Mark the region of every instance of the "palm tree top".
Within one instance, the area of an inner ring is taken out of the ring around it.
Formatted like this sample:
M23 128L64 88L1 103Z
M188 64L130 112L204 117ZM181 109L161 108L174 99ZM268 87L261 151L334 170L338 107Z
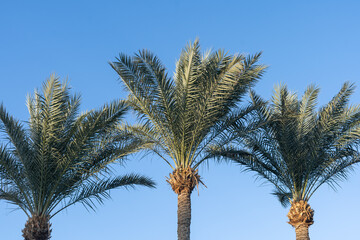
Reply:
M281 203L286 204L290 201L308 200L321 185L326 183L335 188L339 184L339 180L345 179L352 168L353 164L359 162L359 154L357 150L360 134L360 105L350 106L349 99L354 90L354 85L346 82L336 96L327 104L319 109L316 108L319 88L313 85L308 87L300 100L297 94L289 91L286 85L280 85L276 87L271 101L267 103L257 97L258 105L261 101L262 107L258 109L256 118L263 119L263 125L256 131L239 140L239 142L247 147L247 151L241 151L233 145L214 151L215 155L225 157L243 165L247 169L255 172L276 186L274 194L278 196Z
M137 113L144 124L128 130L154 143L152 150L165 160L173 169L191 167L196 169L206 157L203 150L220 138L224 132L228 123L228 118L249 88L259 79L264 71L265 66L256 64L261 54L259 53L252 56L238 55L229 55L222 50L206 52L202 55L199 41L195 39L194 43L189 43L182 51L176 65L174 76L170 77L165 68L157 57L146 50L139 51L133 58L121 53L115 62L109 63L118 74L129 92L128 100L129 104Z
M28 97L27 104L30 116L26 128L6 111L1 103L0 108L0 129L7 137L7 143L0 146L0 198L20 207L29 217L34 215L51 217L66 208L76 203L81 203L90 208L94 208L96 202L100 202L109 197L109 190L123 186L145 185L152 188L155 184L148 178L135 174L113 177L106 173L108 164L121 159L143 147L143 142L124 133L113 131L129 107L124 101L115 101L102 107L98 110L92 110L79 115L80 99L79 95L71 95L67 83L62 84L53 74L44 84L41 92L35 91L34 95Z

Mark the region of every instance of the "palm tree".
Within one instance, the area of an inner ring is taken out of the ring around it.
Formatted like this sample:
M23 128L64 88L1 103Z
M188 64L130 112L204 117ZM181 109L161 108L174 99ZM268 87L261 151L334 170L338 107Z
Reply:
M127 188L142 185L149 187L154 187L154 183L148 178L134 174L114 177L110 177L108 164L125 157L145 146L143 142L126 134L113 130L129 108L124 101L117 101L104 106L100 109L79 114L80 98L76 95L70 95L69 88L66 83L62 84L57 77L51 76L49 80L43 84L42 93L35 92L33 96L28 97L27 104L30 115L27 129L18 121L9 115L1 103L0 108L0 130L6 135L8 142L0 146L0 198L22 209L28 217L25 227L22 232L25 240L50 240L51 228L50 219L63 210L76 203L81 203L87 207L93 209L96 202L102 203L104 199L110 197L109 190L121 187Z
M145 50L141 51L132 58L124 54L120 54L116 61L109 64L116 71L129 92L128 100L129 104L143 121L144 125L131 127L127 130L147 141L154 142L151 150L162 158L173 170L167 181L178 196L178 240L190 240L191 206L190 194L202 182L198 173L198 167L208 158L204 150L210 145L222 138L231 119L242 119L250 110L249 108L239 109L235 112L231 112L237 107L244 94L257 80L262 74L266 67L256 64L261 54L246 57L242 55L228 55L222 51L211 52L201 55L199 43L197 39L193 44L191 42L182 52L180 58L177 62L174 77L169 77L165 68L157 57Z
M284 206L290 203L291 207L288 214L289 222L295 229L297 240L309 240L308 227L314 223L313 217L314 213L308 202L312 195L322 184L326 183L333 187L337 186L340 180L345 179L348 171L352 168L353 164L359 161L359 154L356 148L360 138L360 106L348 106L349 98L354 90L353 84L345 83L337 95L326 105L317 111L316 107L319 88L310 85L307 89L300 101L296 94L289 92L286 86L280 86L276 88L270 104L266 104L258 97L253 95L254 103L259 106L254 118L264 122L257 131L236 138L237 130L235 125L234 133L237 144L232 144L225 147L214 148L212 153L216 156L225 158L241 165L247 169L255 172L261 177L267 180L275 186L275 194ZM246 145L247 150L243 150L238 147Z

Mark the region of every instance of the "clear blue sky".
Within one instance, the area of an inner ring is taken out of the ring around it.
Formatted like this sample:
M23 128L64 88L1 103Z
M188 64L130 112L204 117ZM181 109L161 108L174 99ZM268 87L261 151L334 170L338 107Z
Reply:
M68 78L74 92L81 93L83 110L99 107L105 102L126 96L116 74L108 65L120 52L131 54L140 49L146 48L157 54L172 73L181 49L189 41L199 37L203 50L223 48L231 53L252 53L263 51L262 63L271 66L255 88L263 97L268 98L275 83L284 82L301 94L308 84L315 83L321 87L320 104L324 104L337 92L344 81L356 82L358 88L352 99L352 103L360 103L360 31L360 3L356 1L209 1L129 1L3 1L0 5L0 99L11 114L24 121L28 118L24 97L40 86L51 73L55 73L63 79ZM201 168L200 173L208 188L201 188L199 197L195 191L192 196L192 224L191 232L193 240L259 240L284 240L295 239L294 229L287 223L287 211L271 193L272 187L259 181L255 183L253 174L241 172L237 166L211 164L207 167ZM165 180L171 169L156 156L149 155L142 159L137 155L128 162L126 168L119 168L118 173L139 172L151 177L159 184L156 190L140 188L134 191L118 190L112 191L112 200L107 201L94 212L87 212L82 205L74 206L52 219L53 240L143 239L156 240L167 240L176 239L176 220L177 198ZM335 192L325 185L313 196L310 203L315 211L315 224L310 227L311 239L334 239L358 240L360 205L360 166L346 182L341 183L342 188ZM11 205L0 202L0 231L2 240L19 240L27 217L20 210L14 211Z

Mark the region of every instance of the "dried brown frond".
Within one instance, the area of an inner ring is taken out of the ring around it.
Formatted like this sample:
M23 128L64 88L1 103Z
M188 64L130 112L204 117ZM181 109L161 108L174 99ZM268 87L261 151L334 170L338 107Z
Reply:
M194 169L189 166L190 167L184 168L180 168L175 170L171 173L169 174L169 178L167 178L167 182L171 185L173 191L177 194L179 194L185 191L191 193L195 187L198 187L199 183L203 184L206 187L204 183L201 181L200 176L198 173L198 169Z

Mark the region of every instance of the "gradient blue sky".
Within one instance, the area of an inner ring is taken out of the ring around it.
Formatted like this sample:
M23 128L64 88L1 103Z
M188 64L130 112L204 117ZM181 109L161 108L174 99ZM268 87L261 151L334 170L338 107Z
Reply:
M199 37L203 50L223 48L231 53L252 53L263 51L262 63L269 65L267 72L256 86L256 91L266 98L270 97L274 84L286 82L290 88L302 94L307 85L314 83L321 87L320 105L330 100L345 80L358 84L358 89L352 98L352 103L360 103L360 43L360 5L359 1L200 1L119 1L9 1L1 0L0 6L0 100L11 114L24 121L28 118L24 97L40 86L53 72L63 79L68 78L74 92L81 93L83 110L99 107L105 102L126 96L116 74L108 65L120 52L131 54L140 49L146 48L157 54L172 73L181 49L189 41ZM193 240L259 240L282 240L295 239L294 229L287 223L286 211L271 193L271 186L255 179L251 173L244 173L235 165L212 164L199 170L208 188L201 188L199 197L195 191L192 196L193 205L191 233ZM118 168L118 173L139 172L151 177L159 184L156 190L140 188L134 191L118 190L112 191L112 200L107 201L94 212L87 212L82 205L76 205L53 218L53 239L81 240L116 239L137 240L141 239L158 240L176 239L176 220L177 198L165 180L171 169L158 157L150 155L140 160L141 155L135 155L125 168ZM360 167L343 183L336 193L325 184L313 197L310 203L315 211L315 224L310 227L311 239L334 239L358 240L360 206ZM0 202L0 238L4 240L19 240L27 217L19 210L14 211L11 205Z

